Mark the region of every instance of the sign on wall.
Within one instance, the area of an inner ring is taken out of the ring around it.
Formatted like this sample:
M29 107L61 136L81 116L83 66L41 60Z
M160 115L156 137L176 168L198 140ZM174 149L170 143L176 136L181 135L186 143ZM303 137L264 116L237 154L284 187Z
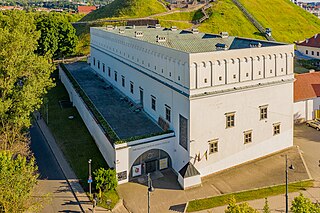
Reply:
M141 164L137 165L136 165L132 167L132 176L134 177L142 175L141 174Z
M162 158L164 159L160 159L159 162L159 168L160 170L168 168L168 158Z
M117 172L118 180L119 181L128 179L127 178L127 171L123 171L118 173Z

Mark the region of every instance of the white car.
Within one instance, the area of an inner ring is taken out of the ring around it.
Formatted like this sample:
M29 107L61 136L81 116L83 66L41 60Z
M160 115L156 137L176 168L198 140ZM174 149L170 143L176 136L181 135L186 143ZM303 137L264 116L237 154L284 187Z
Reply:
M309 120L311 121L307 121L306 124L306 125L314 128L319 131L320 131L320 121L318 120Z

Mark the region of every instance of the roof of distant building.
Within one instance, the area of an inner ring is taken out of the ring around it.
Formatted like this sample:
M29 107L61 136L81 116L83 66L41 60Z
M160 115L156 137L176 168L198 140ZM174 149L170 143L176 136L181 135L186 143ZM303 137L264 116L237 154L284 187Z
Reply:
M309 73L299 74L295 75L294 90L294 102L302 101L303 100L312 99L318 97L320 97L320 72L313 72Z
M196 53L205 52L222 51L235 49L252 48L257 48L270 46L285 45L284 43L266 41L253 39L241 38L227 35L226 33L218 34L213 34L201 33L197 30L179 30L175 28L164 28L157 26L130 26L115 28L111 26L109 27L97 27L97 29L127 37L170 48L189 53Z
M316 34L316 35L301 42L298 42L297 45L312 47L320 48L320 34Z
M78 8L78 13L82 13L87 14L97 9L97 7L95 6L83 6L79 5Z

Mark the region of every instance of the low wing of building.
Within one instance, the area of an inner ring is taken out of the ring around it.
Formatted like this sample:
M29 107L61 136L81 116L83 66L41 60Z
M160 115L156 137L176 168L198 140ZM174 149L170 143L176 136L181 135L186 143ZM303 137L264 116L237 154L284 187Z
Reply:
M320 34L317 34L312 37L300 42L296 42L296 46L298 51L302 54L309 57L316 59L320 59Z

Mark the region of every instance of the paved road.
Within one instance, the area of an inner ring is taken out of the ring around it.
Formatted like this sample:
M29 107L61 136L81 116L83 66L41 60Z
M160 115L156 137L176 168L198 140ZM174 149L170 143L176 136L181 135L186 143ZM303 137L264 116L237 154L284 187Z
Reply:
M31 138L31 148L35 156L39 169L40 175L36 191L36 196L43 195L49 193L51 198L51 202L45 206L42 211L43 213L72 212L81 212L80 208L56 160L37 125L33 125L30 130Z

